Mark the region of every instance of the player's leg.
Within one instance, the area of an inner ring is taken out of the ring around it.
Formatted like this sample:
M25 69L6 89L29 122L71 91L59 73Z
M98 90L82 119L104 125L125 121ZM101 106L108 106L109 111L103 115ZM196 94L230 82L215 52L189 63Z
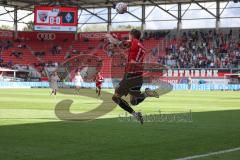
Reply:
M148 97L152 97L159 98L159 94L155 91L148 88L147 89L146 87L145 92L141 93L140 89L135 89L131 91L130 96L130 101L132 105L137 105L142 102Z
M54 93L54 89L52 89L51 92L50 96L52 96Z
M57 91L57 89L54 89L54 94L56 97Z
M101 94L101 86L98 86L98 96L102 95Z
M130 97L130 103L133 105L137 105L145 100L146 96L145 94L140 92L140 90L135 92L137 92L137 94L131 94Z
M74 95L77 95L77 86L75 86L74 91Z
M77 94L80 94L80 86L77 86L76 89Z
M131 108L129 104L116 93L115 93L112 98L113 101L117 104L124 110L131 114L142 124L143 124L144 120L143 121L143 117L141 113L142 112L136 112Z
M135 75L131 77L130 76L129 83L129 84L131 88L129 89L130 99L130 103L133 105L137 105L142 102L143 102L146 97L144 93L141 93L141 88L143 83L143 79L142 75Z
M80 94L80 92L81 86L79 84L78 89L78 94Z
M96 84L96 94L98 94L98 86Z
M134 111L127 102L123 99L122 98L119 94L115 92L115 93L112 98L113 101L117 104L124 110L131 114L135 113L134 112Z
M130 103L133 105L137 105L145 100L145 98L150 97L154 97L158 98L159 96L156 91L151 90L148 88L145 89L145 92L142 93L141 90L141 88L143 84L143 77L140 75L141 76L131 77L133 79L129 80L131 87L129 92L130 96Z
M125 80L124 79L119 83L119 87L115 90L115 94L113 95L112 100L117 104L124 110L131 114L135 117L136 117L137 120L140 121L141 124L143 124L143 118L141 113L139 112L135 112L130 106L122 97L123 95L127 95L129 91L128 85L129 83Z

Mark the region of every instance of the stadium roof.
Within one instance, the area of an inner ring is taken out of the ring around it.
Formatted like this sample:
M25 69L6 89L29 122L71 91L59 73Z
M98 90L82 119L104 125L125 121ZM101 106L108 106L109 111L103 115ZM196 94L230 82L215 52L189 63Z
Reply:
M20 9L27 10L32 10L35 5L46 5L51 6L55 5L72 6L77 6L80 8L102 7L112 6L113 3L119 2L119 0L0 0L0 4L1 6L10 7L16 7ZM211 2L215 2L218 0L122 0L122 2L126 2L130 5L150 4L168 4L185 3L189 3ZM220 0L218 1L225 2L230 1L228 0Z

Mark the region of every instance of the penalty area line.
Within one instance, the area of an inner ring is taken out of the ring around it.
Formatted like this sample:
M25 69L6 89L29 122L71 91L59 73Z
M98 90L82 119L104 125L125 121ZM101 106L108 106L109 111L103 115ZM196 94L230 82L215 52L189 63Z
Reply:
M183 158L175 159L176 160L190 160L198 158L207 157L214 155L217 155L231 152L238 151L240 150L240 147L236 147L238 148L234 148L226 150L225 150L214 152L209 153L200 155L191 156Z

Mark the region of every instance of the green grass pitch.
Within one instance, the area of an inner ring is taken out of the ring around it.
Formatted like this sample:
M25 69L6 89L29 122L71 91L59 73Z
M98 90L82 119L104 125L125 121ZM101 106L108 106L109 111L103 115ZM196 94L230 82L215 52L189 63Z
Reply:
M90 121L62 121L56 118L54 111L56 103L64 99L72 99L74 102L71 108L72 113L84 112L92 109L102 102L100 99L81 96L67 95L59 94L56 99L49 96L51 89L0 89L0 159L3 160L140 160L163 160L174 159L202 154L240 147L240 93L227 91L198 92L192 91L173 91L157 99L151 97L135 108L138 112L140 110L146 114L158 114L159 110L165 114L174 113L181 114L181 112L192 112L192 122L181 121L179 122L174 121L146 122L143 126L136 122L120 121L118 116L125 113L118 107L106 115L96 120ZM198 160L239 160L240 155L240 151L228 153L201 158Z

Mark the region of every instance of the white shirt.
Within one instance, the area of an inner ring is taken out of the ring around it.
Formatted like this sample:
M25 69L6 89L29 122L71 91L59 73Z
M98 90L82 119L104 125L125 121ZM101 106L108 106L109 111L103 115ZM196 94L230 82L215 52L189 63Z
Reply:
M58 89L58 83L56 83L60 80L58 76L56 75L52 75L50 78L50 87L53 89Z
M74 79L74 82L83 82L82 76L80 75L76 75Z
M51 83L56 83L60 80L58 76L57 75L53 75L52 77L51 75L51 81L50 79Z
M81 82L83 82L83 80L81 75L76 75L74 79L74 81L76 86L81 86Z

